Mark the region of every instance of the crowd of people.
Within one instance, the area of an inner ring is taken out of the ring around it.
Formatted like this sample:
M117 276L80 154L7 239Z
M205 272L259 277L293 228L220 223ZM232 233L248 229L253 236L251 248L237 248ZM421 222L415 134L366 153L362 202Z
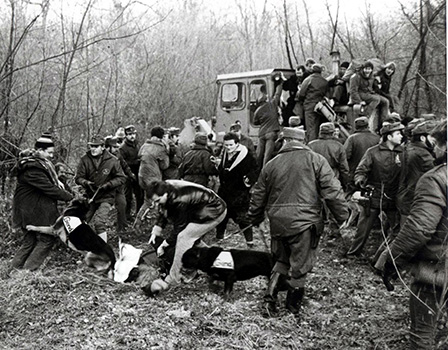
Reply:
M268 218L271 238L271 252L275 262L263 302L263 313L270 317L277 313L277 293L287 286L286 308L298 316L305 293L306 277L315 264L318 244L326 223L336 230L349 218L348 202L356 191L361 191L369 201L362 207L355 236L345 256L355 261L361 256L375 222L385 213L388 223L384 225L387 238L374 254L371 265L387 277L392 277L396 267L411 259L414 265L411 301L411 341L415 350L433 342L431 330L438 318L423 307L430 304L431 311L446 305L448 242L446 197L447 181L446 156L446 120L439 121L433 116L413 120L405 126L397 114L391 114L395 105L389 89L395 65L389 63L373 77L373 64L368 61L349 77L349 86L347 90L345 73L350 68L348 63L342 63L337 77L330 83L321 76L322 66L309 59L305 65L297 68L298 86L295 97L299 106L287 120L288 126L281 126L278 117L279 98L283 81L279 82L274 97L265 96L255 114L255 119L260 126L260 137L257 150L250 139L241 132L241 124L237 122L226 131L221 147L213 147L208 134L197 132L191 145L179 144L179 128L153 127L147 140L140 146L139 132L133 124L117 130L116 134L105 137L94 136L88 143L88 150L78 163L75 181L83 190L91 205L87 220L103 240L107 242L111 207L117 208L116 232L126 231L134 220L143 218L149 208L157 213L149 242L163 236L163 229L169 221L175 227L157 250L160 255L167 246L175 246L174 259L168 276L157 284L158 291L163 291L181 282L181 256L208 232L216 228L216 244L220 244L225 237L229 218L235 222L244 236L248 249L254 249L253 229ZM13 224L24 231L23 243L12 262L14 268L38 269L51 249L55 237L27 230L27 225L52 225L58 217L57 201L70 201L74 194L62 184L51 161L55 146L50 136L45 134L36 141L34 149L21 152L17 168L18 180L13 206ZM337 125L324 119L314 108L324 95L331 97L332 105L347 102L365 104L365 115L355 119L353 132L342 144L336 133ZM380 109L377 127L372 128L372 116L379 105Z

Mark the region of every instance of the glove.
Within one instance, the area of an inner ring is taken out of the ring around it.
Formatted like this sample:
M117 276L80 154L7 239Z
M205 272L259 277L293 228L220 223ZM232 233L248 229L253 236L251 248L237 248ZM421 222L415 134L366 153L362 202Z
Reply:
M389 257L386 262L384 266L383 277L383 282L389 292L394 290L394 286L391 282L391 280L396 280L398 276L397 272L393 263L390 257Z
M157 256L159 257L163 255L164 253L164 248L169 246L169 244L165 241L167 240L164 240L161 245L157 248Z

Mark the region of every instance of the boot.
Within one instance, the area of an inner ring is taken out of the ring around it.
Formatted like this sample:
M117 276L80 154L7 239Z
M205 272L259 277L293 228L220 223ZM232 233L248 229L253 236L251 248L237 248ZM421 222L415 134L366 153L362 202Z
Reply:
M278 295L277 287L278 281L281 274L278 272L272 272L270 278L267 289L267 293L264 297L263 306L263 316L268 317L272 317L276 315L277 311L277 293Z
M301 306L305 291L306 290L302 287L303 288L292 288L288 289L286 300L286 308L297 317L299 316Z

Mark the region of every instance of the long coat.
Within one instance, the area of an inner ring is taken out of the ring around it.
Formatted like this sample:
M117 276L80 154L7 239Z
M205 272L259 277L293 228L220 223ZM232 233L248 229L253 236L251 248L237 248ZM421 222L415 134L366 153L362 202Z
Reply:
M53 225L56 220L59 216L59 212L57 206L57 201L68 201L73 197L70 193L62 188L58 183L56 174L50 162L34 154L19 160L17 184L13 200L13 227L25 229L26 225L47 226Z
M341 223L348 218L348 210L343 191L326 159L322 156L312 151L306 146L299 142L293 141L286 144L275 158L265 165L253 189L248 217L256 218L262 216L265 210L270 221L270 231L272 237L285 237L295 235L308 229L314 225L318 228L323 226L322 209L322 200L323 198L337 221Z

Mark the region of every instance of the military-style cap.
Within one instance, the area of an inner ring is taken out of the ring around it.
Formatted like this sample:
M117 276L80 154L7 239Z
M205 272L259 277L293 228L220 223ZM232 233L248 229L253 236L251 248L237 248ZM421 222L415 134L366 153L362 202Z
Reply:
M129 125L125 127L124 130L126 135L129 134L135 133L137 132L135 126L133 125Z
M229 129L229 130L233 132L234 131L240 131L242 127L240 123L235 123L231 125Z
M94 135L88 143L89 146L95 146L104 145L104 140L102 136L98 135Z
M200 132L196 134L194 140L195 143L201 145L207 145L208 139L207 135L205 133L201 132Z
M108 135L110 136L106 136L104 140L105 146L106 147L117 147L118 145L118 138L116 136Z

